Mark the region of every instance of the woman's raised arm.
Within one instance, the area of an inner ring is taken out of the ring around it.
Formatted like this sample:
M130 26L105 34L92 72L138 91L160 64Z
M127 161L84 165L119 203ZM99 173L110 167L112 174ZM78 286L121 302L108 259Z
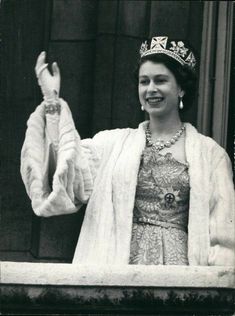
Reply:
M41 90L43 94L44 100L31 115L27 123L27 129L25 139L21 153L21 172L22 178L29 196L32 201L32 206L35 213L40 216L50 216L76 212L82 204L87 202L93 189L93 183L99 163L99 151L96 150L96 141L92 139L85 143L87 148L83 148L82 142L76 130L70 110L67 104L63 99L59 98L60 82L60 72L56 63L52 63L52 75L48 69L48 65L45 61L46 55L43 51L38 57L35 70Z

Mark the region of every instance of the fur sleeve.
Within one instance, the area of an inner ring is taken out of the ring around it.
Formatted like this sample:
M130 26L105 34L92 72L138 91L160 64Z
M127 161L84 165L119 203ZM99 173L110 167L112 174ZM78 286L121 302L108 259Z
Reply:
M216 164L213 171L211 187L212 193L212 197L210 203L210 249L208 261L209 265L235 265L235 210L234 187L232 177L232 172L231 163L227 154L223 149L218 158L219 159L215 159Z
M102 144L98 136L93 139L81 140L75 128L71 113L65 101L61 100L61 114L59 122L59 138L56 166L52 167L54 173L50 178L50 165L54 159L52 144L46 132L46 126L43 105L38 106L34 113L32 113L27 123L27 129L25 139L21 153L21 175L26 188L27 193L32 201L32 207L36 215L48 217L54 215L67 214L75 212L80 208L82 204L87 202L93 189L94 180L98 169L102 152L101 148Z

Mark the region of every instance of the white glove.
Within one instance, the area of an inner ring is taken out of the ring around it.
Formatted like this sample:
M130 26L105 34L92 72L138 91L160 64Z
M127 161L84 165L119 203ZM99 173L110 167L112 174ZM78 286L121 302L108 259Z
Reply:
M37 59L35 70L39 85L40 85L43 96L46 101L52 101L58 98L59 97L60 85L61 78L60 75L60 71L58 66L56 62L55 61L52 65L52 71L53 75L52 76L47 67L49 65L45 63L46 54L45 52L41 52Z

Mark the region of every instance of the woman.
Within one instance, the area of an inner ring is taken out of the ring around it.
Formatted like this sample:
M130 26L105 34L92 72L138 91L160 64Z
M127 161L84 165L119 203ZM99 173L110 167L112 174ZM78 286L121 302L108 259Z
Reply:
M81 140L75 128L70 111L65 101L59 98L60 78L58 66L53 64L54 77L48 72L44 52L39 56L36 66L36 71L45 100L30 117L22 154L21 173L35 213L40 216L50 216L76 212L83 203L88 203L82 228L72 263L91 264L157 264L198 265L234 265L234 195L230 162L226 153L215 141L198 133L191 124L181 122L178 109L183 107L183 102L189 100L194 81L193 70L195 59L193 54L182 41L171 41L166 37L153 37L150 43L146 42L142 44L140 52L141 56L138 72L138 89L141 106L149 115L150 120L140 124L138 129L117 129L98 133L91 139Z

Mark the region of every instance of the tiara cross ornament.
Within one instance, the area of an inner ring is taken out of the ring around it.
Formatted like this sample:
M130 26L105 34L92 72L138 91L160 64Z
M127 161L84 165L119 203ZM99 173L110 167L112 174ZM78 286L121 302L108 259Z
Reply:
M191 68L194 68L196 64L196 60L194 55L190 49L186 47L185 48L185 43L182 41L168 41L168 37L158 36L160 37L153 37L149 45L147 41L146 41L141 45L140 50L140 54L141 58L147 56L147 55L160 54L164 54L174 59L180 63L182 65L187 65Z

